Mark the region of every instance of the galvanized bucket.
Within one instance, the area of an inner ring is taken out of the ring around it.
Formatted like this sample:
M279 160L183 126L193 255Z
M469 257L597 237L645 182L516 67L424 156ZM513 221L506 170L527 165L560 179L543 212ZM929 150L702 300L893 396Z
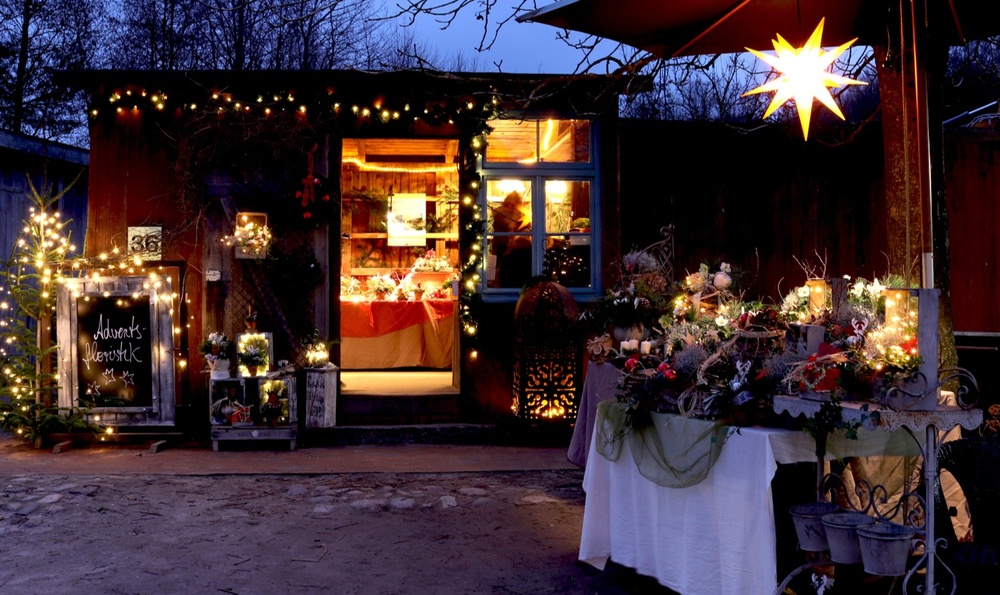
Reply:
M875 524L875 519L869 515L857 512L838 512L824 515L821 520L825 528L831 560L837 563L850 564L859 564L863 562L857 530L862 527Z
M813 502L813 503L798 504L791 507L789 512L792 517L799 543L800 548L805 551L826 551L828 548L826 532L822 520L823 515L841 511L837 505L830 503Z
M879 523L862 527L857 530L865 572L875 575L888 576L903 576L906 572L906 564L911 548L911 543L915 532L912 528L893 523Z

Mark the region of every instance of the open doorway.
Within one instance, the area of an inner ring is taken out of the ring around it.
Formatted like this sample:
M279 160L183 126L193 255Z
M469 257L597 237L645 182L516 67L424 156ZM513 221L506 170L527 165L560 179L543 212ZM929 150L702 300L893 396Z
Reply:
M459 326L456 293L452 283L458 276L458 139L344 138L341 167L342 202L340 284L342 393L348 394L438 394L459 390Z

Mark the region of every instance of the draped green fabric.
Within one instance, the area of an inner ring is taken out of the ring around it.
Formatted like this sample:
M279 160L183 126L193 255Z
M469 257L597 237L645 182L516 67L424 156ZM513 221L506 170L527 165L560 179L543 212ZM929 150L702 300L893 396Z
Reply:
M627 414L628 404L613 400L599 402L596 421L596 450L609 461L617 461L626 441L641 475L662 487L681 488L695 485L705 479L720 455L729 428L720 422L696 419L672 414L651 414L652 423L630 428Z

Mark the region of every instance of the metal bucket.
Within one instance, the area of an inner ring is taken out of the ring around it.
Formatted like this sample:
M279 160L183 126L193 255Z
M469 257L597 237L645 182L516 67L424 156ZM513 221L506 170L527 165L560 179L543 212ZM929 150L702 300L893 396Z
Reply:
M859 541L865 572L875 575L888 576L903 576L906 572L906 565L911 549L911 544L915 531L909 527L893 523L877 523L857 529Z
M813 502L813 503L798 504L791 507L789 513L792 517L799 543L800 548L805 551L826 551L828 548L826 532L822 520L823 515L841 511L837 505L830 503Z
M874 524L875 519L869 515L857 512L838 512L824 515L822 519L826 534L830 553L830 557L833 562L847 564L859 564L863 561L857 532L859 528Z

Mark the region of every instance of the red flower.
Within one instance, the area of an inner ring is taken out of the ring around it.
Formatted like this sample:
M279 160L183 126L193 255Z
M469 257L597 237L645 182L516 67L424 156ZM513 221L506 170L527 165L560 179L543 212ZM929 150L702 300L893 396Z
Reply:
M908 354L916 354L918 345L917 344L917 338L915 337L911 339L900 344L901 349Z

